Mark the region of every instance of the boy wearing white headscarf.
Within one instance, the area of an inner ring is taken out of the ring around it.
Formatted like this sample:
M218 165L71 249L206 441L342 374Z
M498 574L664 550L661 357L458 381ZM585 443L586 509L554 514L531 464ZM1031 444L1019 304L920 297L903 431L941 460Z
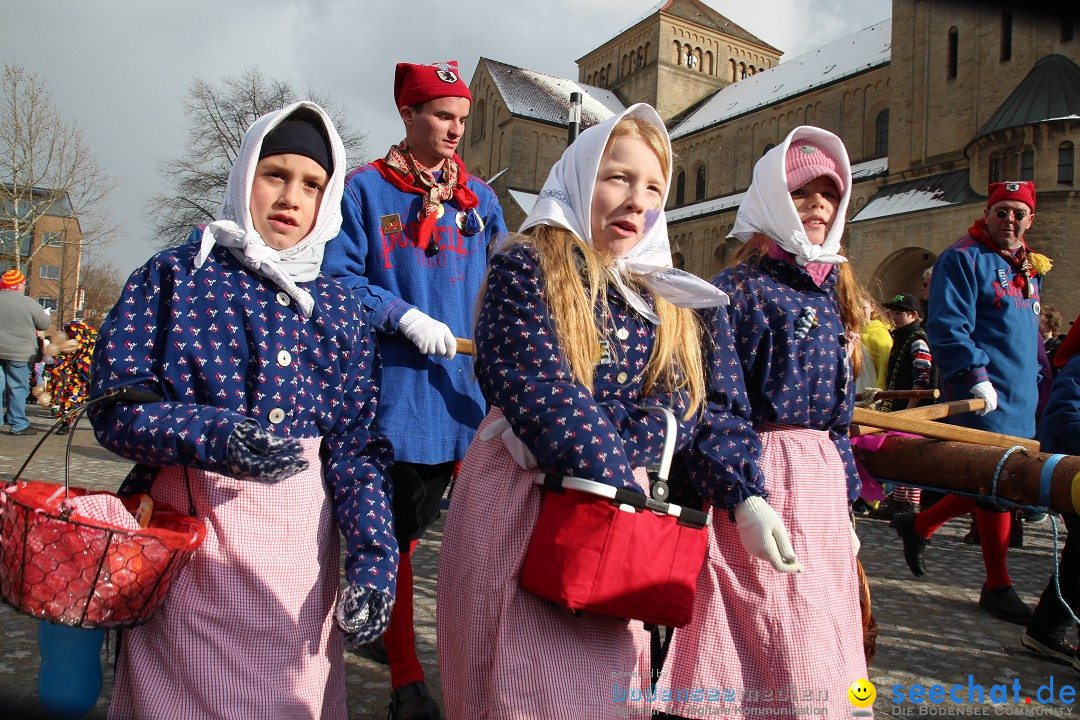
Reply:
M699 717L710 706L709 690L729 688L742 713L776 717L826 712L830 717L850 714L846 691L854 680L866 677L856 566L857 543L847 507L861 490L848 436L856 371L849 366L849 351L861 318L854 280L839 247L851 185L850 163L841 139L817 127L798 127L756 164L751 185L731 233L747 244L731 266L711 281L732 297L726 315L731 325L712 328L717 344L733 336L749 406L751 428L733 443L723 434L704 434L688 457L688 468L714 512L708 556L699 580L691 624L675 630L657 689L660 708L674 716ZM748 531L758 527L788 529L784 535Z
M587 613L580 617L520 588L518 576L541 505L537 468L645 493L648 487L644 467L659 461L664 441L664 419L647 408L667 406L679 417L679 447L688 443L705 398L699 323L690 308L717 305L726 297L706 282L673 268L663 209L670 184L671 150L664 124L652 107L636 104L623 113L584 131L554 166L519 236L501 247L491 261L476 328L477 378L491 409L462 463L440 555L437 623L445 707L449 720L482 718L568 720L628 717L628 692L636 695L635 709L649 710L639 695L649 687L649 637L641 622ZM622 687L623 697L612 696L613 683Z
M103 324L94 358L92 396L130 385L157 395L156 403L100 405L90 413L97 437L105 447L156 472L147 487L155 502L186 510L206 523L206 538L176 578L164 603L147 624L124 632L109 718L347 717L341 632L334 628L335 618L351 642L369 642L385 629L392 604L398 553L389 511L386 470L393 457L388 440L372 430L379 364L367 320L344 287L320 272L324 244L338 233L346 157L339 135L321 106L303 101L259 118L246 133L215 222L193 233L193 242L161 252L131 275L122 296ZM346 537L348 586L339 598L339 541L334 517Z

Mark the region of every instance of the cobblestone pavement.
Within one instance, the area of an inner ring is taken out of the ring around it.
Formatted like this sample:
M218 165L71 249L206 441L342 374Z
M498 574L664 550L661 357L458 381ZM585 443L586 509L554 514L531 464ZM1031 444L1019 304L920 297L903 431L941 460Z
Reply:
M1073 704L1040 705L1036 694L1053 680L1055 693L1064 685L1080 685L1080 673L1071 667L1043 661L1025 651L1019 640L1022 628L995 619L976 607L984 573L979 548L961 542L968 523L958 520L949 524L936 535L927 553L928 575L914 579L902 559L900 541L884 521L859 519L857 527L862 543L861 559L870 578L875 614L880 626L877 658L870 669L870 681L877 687L876 717L906 714L917 716L932 710L967 716L977 712L996 717L1069 717ZM0 718L42 718L35 682L39 663L35 621L0 605ZM435 612L435 579L442 524L435 526L418 547L415 566L417 645L435 698L442 697L436 663ZM1020 597L1034 606L1052 568L1052 533L1049 521L1025 527L1024 547L1009 550L1009 568ZM383 720L389 695L389 674L385 667L347 652L348 700L351 720ZM977 706L892 704L892 686L902 685L906 693L913 685L963 685L965 696L969 675L988 692L995 683L1009 685L1009 704ZM72 483L78 486L115 489L130 465L97 446L89 429L82 426L75 432L72 448ZM0 480L10 480L41 436L13 437L0 431ZM26 477L59 482L63 476L63 438L51 438L27 470ZM105 718L112 672L107 668L103 696L89 718ZM39 409L30 410L33 425L43 431L49 421ZM1018 680L1020 705L1013 703L1013 682Z

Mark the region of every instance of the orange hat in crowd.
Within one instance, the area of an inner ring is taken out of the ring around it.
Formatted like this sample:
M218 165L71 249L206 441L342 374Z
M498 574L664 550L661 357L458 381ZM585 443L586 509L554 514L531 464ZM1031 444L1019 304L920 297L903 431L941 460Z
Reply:
M394 90L395 106L399 108L407 106L413 106L427 101L444 97L462 97L472 102L472 97L467 85L461 78L456 60L430 65L420 65L400 62L396 67Z
M1027 181L1007 181L1005 182L991 183L988 188L989 196L987 208L991 207L997 202L1009 200L1018 201L1027 205L1032 213L1035 213L1036 193L1033 182Z
M4 272L0 281L0 290L10 290L15 289L21 284L25 282L26 278L24 274L18 270L13 269Z

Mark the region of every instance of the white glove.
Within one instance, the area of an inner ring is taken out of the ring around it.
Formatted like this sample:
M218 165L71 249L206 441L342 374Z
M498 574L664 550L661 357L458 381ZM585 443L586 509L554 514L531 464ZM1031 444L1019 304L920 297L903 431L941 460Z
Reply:
M737 527L743 546L751 555L770 562L777 571L790 573L797 573L803 570L796 557L785 527L779 517L763 498L755 496L742 501L735 509L735 516Z
M479 440L488 441L496 437L501 436L503 442L512 457L521 468L527 470L536 468L538 464L536 458L526 445L516 436L505 418L500 418L487 425L481 433Z
M998 405L998 398L996 390L990 381L981 381L970 388L971 394L975 397L984 399L986 404L984 409L975 412L977 415L982 416L994 411Z
M851 541L853 552L853 554L857 556L861 548L861 542L856 532L855 528L854 523L850 524Z
M399 322L399 330L407 336L423 354L441 356L447 359L451 359L456 355L457 349L455 336L447 325L425 314L418 309L412 308L403 315Z

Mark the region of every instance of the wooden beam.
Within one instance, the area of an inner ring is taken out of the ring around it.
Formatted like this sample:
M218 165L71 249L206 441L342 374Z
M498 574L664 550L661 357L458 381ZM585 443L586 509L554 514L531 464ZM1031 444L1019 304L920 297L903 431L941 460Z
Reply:
M911 433L930 438L1008 448L1015 446L1021 446L1031 451L1038 451L1040 446L1035 440L1016 437L958 426L906 417L899 413L886 413L855 407L852 423L888 430Z
M470 355L475 355L475 350L474 341L470 339L460 338L455 338L457 350L457 354Z
M923 420L937 420L956 415L980 410L985 407L985 400L977 398L953 401L914 408L894 411L890 414L894 416L901 416L905 418ZM880 433L886 431L881 428L864 425L852 424L850 435L855 436Z
M854 452L859 461L875 478L979 496L991 496L994 483L994 475L1006 451L998 448L961 442L947 442L933 439L892 436L885 439L878 451L872 452L855 447ZM1051 454L1023 450L1012 452L1001 466L996 491L997 497L1024 505L1038 505L1041 472ZM1073 503L1073 485L1080 482L1080 457L1066 455L1058 462L1051 476L1049 507L1054 511L1078 514L1080 510Z

